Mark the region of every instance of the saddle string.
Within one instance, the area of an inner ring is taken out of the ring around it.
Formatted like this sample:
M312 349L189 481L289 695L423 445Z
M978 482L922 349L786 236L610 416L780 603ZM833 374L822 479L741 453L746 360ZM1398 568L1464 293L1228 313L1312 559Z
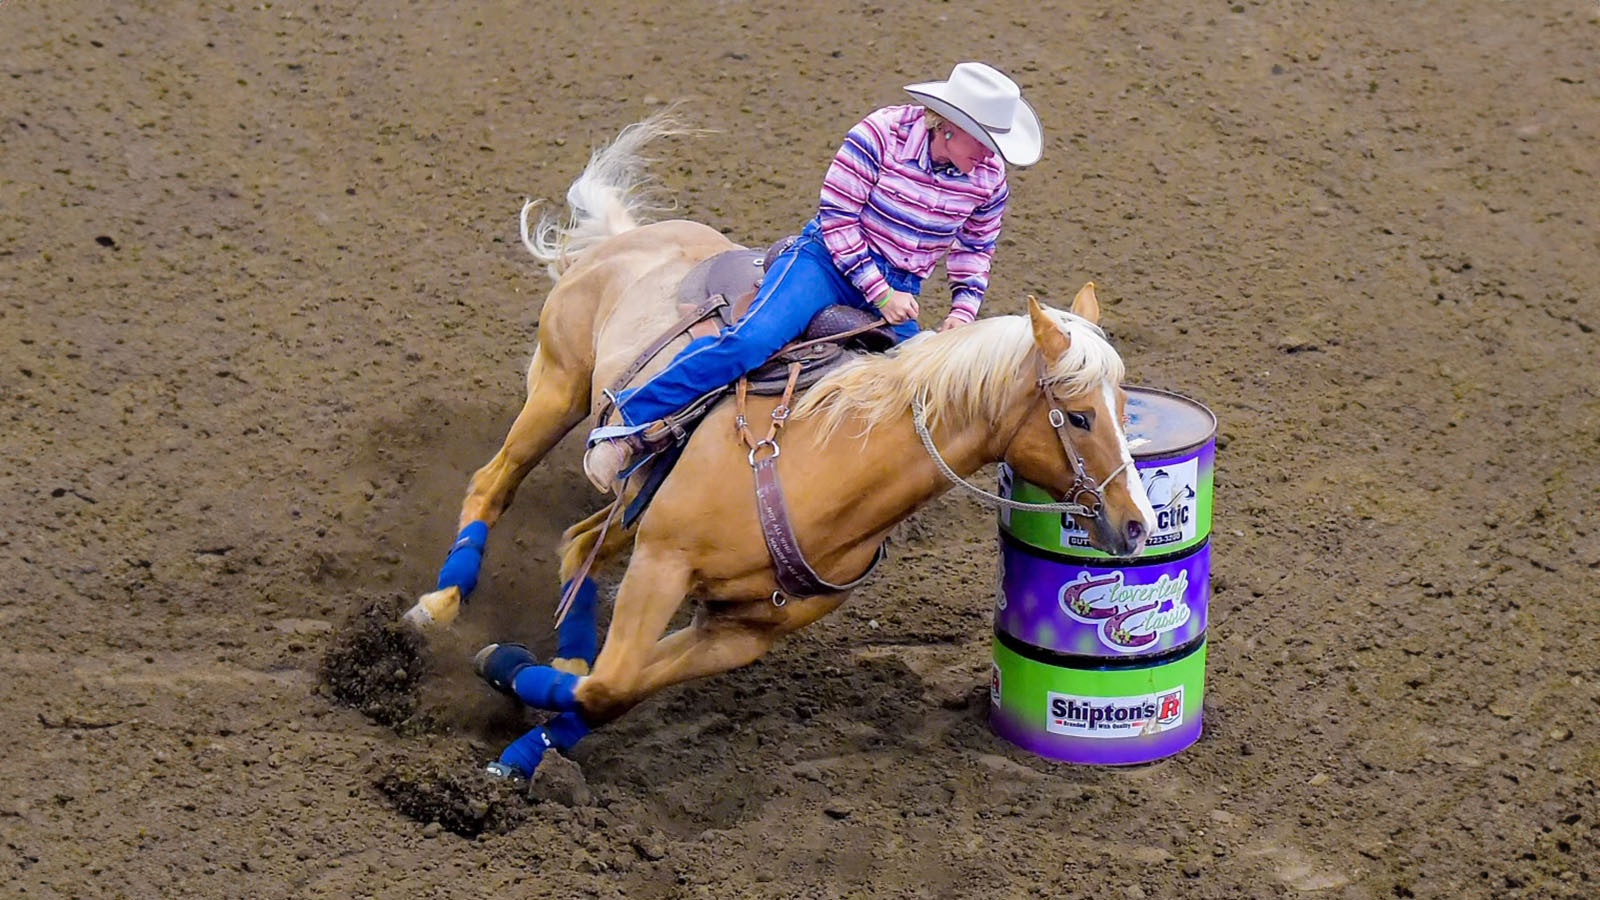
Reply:
M1060 512L1076 515L1093 516L1095 511L1079 503L1065 501L1041 504L1021 502L997 495L967 481L953 471L937 449L927 424L926 396L920 392L912 400L913 424L928 454L945 478L972 494L983 504L991 507L1032 512Z
M741 377L736 386L736 429L741 439L749 449L749 464L754 468L758 453L764 447L771 451L771 458L775 459L781 453L776 439L780 430L786 423L791 413L791 406L802 366L800 362L790 362L787 368L787 381L779 403L771 412L771 421L766 436L758 441L750 429L745 412L749 386L748 378Z
M623 500L625 481L617 486L617 497L612 502L595 542L582 563L568 583L555 611L554 630L559 631L573 605L582 583L588 576L597 558L608 531L624 507Z

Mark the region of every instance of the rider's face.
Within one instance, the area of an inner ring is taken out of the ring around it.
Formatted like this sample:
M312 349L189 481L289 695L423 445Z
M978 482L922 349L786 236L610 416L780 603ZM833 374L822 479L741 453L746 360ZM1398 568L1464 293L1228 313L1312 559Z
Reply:
M959 128L947 122L936 128L932 154L936 161L951 163L964 174L970 173L982 162L992 156L993 152L976 138Z

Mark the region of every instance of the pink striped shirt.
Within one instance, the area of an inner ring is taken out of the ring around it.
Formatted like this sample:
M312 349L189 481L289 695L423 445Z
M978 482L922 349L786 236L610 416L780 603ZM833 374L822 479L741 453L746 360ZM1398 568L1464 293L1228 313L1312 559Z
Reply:
M930 140L920 105L885 107L867 116L849 132L824 177L819 214L823 238L837 266L869 301L877 303L891 290L870 254L875 251L890 264L925 279L944 258L952 293L952 314L966 321L974 321L987 289L993 253L1009 193L1003 161L995 154L964 176L949 166L934 170L929 151Z

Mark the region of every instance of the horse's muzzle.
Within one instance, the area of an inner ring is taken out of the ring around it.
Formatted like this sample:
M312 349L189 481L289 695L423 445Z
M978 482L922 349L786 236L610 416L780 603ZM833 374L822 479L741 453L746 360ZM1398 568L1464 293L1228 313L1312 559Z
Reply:
M1119 525L1112 522L1107 514L1104 507L1092 522L1089 531L1091 543L1103 552L1118 557L1133 557L1142 551L1148 538L1149 530L1145 522L1138 518L1130 519Z

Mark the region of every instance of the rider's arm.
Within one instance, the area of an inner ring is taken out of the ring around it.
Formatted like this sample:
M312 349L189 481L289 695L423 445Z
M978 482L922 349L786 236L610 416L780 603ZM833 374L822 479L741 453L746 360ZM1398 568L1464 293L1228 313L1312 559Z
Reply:
M860 122L849 132L824 177L819 208L819 218L823 239L837 267L871 303L880 303L889 296L891 289L880 270L870 257L866 235L861 222L862 213L881 174L884 154L893 144L893 118L880 109Z
M994 249L1000 233L1003 214L1009 194L1006 182L1002 179L990 199L979 205L957 231L954 243L946 261L947 276L952 289L952 305L950 316L968 324L975 320L987 289Z

